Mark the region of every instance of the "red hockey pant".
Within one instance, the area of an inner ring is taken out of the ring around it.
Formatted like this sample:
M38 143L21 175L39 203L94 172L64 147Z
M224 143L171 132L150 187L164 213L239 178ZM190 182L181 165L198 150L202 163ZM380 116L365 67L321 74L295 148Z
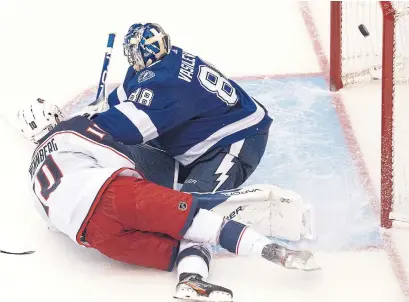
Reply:
M146 267L150 267L165 270L172 270L176 257L180 240L192 222L196 210L196 206L191 195L166 188L144 180L131 177L118 177L108 185L90 219L85 230L85 239L89 245L109 257L124 262Z

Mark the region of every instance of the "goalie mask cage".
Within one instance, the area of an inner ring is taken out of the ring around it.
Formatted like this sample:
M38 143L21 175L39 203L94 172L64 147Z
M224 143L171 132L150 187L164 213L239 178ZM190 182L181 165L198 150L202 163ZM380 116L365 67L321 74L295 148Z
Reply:
M380 138L381 152L380 156L381 168L380 175L381 227L391 228L393 220L409 222L409 85L408 61L409 57L409 2L371 1L344 1L340 2L331 2L330 79L330 90L338 90L344 87L363 87L363 84L371 87L381 99L381 121ZM364 97L358 89L357 98ZM375 101L372 106L379 106Z

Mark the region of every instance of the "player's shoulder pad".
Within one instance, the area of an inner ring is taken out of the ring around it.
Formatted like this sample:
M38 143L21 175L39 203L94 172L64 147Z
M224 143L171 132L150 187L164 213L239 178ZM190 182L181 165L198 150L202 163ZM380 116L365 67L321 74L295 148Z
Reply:
M80 134L84 134L89 127L94 124L94 123L85 116L76 116L69 119L65 120L61 122L50 131L42 140L43 141L50 137L51 136L56 133L72 132L76 132Z
M67 135L73 135L81 138L91 143L96 141L98 145L104 145L109 147L125 155L130 159L132 159L132 154L125 145L115 140L108 132L97 125L96 123L84 116L76 116L58 124L44 139L50 138L53 134L62 134L67 133Z
M152 102L157 91L159 91L164 94L163 88L172 89L178 89L178 74L180 66L180 61L181 51L175 51L177 52L172 51L166 56L163 59L140 71L132 74L132 72L128 71L130 78L125 84L125 89L127 93L127 100L134 102L139 103L145 106L151 106ZM167 94L171 93L167 89Z
M53 130L58 131L70 130L75 131L82 131L80 130L85 129L90 126L89 125L93 124L93 122L89 120L87 116L79 115L73 117L58 124Z
M91 122L87 117L83 116L75 116L75 117L62 121L57 125L50 131L38 142L38 146L39 146L45 141L52 136L57 133L72 132L80 132L78 133L84 132L85 129L89 126Z
M148 87L152 88L159 84L163 82L167 75L160 68L159 70L151 68L151 65L150 67L138 72L133 74L132 78L125 84L125 89L128 95L128 100L131 94L142 88Z

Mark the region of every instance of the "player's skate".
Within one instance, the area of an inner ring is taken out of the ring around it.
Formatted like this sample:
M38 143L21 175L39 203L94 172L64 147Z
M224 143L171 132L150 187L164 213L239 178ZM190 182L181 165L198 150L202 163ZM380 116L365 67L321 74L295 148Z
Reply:
M301 251L291 250L285 247L278 244L273 243L265 246L262 251L262 257L272 262L282 266L288 269L298 269L308 271L312 271L321 269L316 262L314 257L312 253L308 251Z
M233 297L232 291L226 288L208 283L208 282L203 281L201 276L197 274L189 274L185 273L180 275L180 281L176 287L176 292L174 298L186 300L191 301L200 301L223 302L228 302L232 301Z

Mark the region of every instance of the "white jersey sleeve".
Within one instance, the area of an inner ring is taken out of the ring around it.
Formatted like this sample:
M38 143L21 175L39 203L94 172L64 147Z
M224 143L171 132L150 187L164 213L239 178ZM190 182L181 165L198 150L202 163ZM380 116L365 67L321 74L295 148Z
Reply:
M125 146L116 142L106 133L85 117L76 117L68 121L61 123L48 134L34 152L29 171L32 189L43 211L44 218L48 219L57 230L67 235L80 245L85 244L81 238L86 222L90 217L104 189L114 177L121 174L141 178L140 174L133 169L135 165Z

